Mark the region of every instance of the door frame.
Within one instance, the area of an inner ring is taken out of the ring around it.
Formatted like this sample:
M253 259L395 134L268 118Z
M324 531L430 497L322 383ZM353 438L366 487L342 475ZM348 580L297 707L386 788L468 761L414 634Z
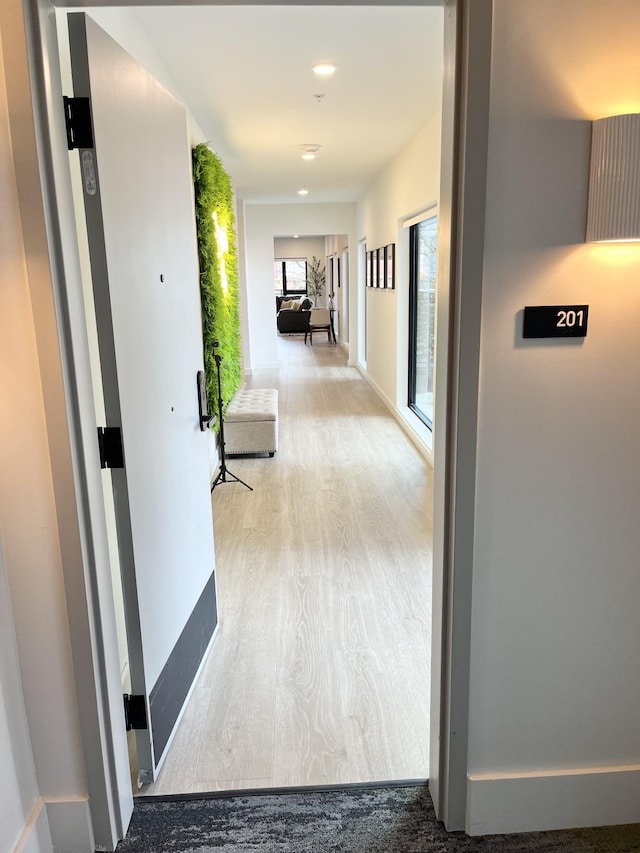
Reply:
M436 363L437 405L434 434L434 540L430 787L437 815L449 831L464 829L466 806L470 644L480 332L493 0L407 0L407 5L443 5L445 16L444 77ZM68 157L61 104L62 95L54 7L92 7L140 4L119 0L23 0L33 116L34 145L40 181L35 209L29 163L15 169L18 188L44 232L49 258L52 306L38 334L53 334L59 348L60 382L44 391L47 420L56 417L57 428L49 435L53 470L83 749L86 759L91 814L97 847L112 849L125 833L133 807L126 747L113 598L110 583L103 496L98 459L86 329ZM333 5L394 5L388 0L333 0ZM180 0L143 0L143 5L181 5ZM318 0L288 0L285 5L327 5ZM250 5L257 0L227 0L227 5ZM219 0L200 0L215 6Z

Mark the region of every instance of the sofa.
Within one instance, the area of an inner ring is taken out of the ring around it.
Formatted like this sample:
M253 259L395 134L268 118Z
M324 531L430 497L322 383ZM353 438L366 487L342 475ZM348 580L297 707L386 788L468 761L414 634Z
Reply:
M297 299L292 299L288 297L276 296L277 322L277 329L280 334L305 334L308 329L310 315L310 311L313 306L312 300L304 296Z

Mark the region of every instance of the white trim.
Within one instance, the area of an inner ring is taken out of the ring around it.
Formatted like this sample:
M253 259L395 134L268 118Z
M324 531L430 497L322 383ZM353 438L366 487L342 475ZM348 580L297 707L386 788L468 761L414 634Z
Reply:
M438 261L438 284L434 428L433 577L430 764L429 769L430 788L437 817L450 832L465 828L467 788L470 649L476 495L476 459L485 206L488 150L489 105L493 16L493 0L445 0L445 32Z
M45 801L39 797L29 816L13 853L49 853L54 849L50 831Z
M54 851L73 851L73 853L92 853L96 849L92 827L91 815L87 798L69 800L55 799L45 801L47 815Z
M397 310L396 405L399 412L404 412L409 426L413 428L414 424L412 411L407 415L409 395L409 367L411 295L411 270L412 266L410 244L410 227L433 218L438 219L439 209L437 202L433 202L422 209L420 213L407 215L398 219L396 258L396 278ZM433 445L432 430L421 422L417 415L415 419L421 423L415 428L419 439L428 447L430 464L433 464ZM432 320L434 327L434 336L437 343L437 307ZM434 354L433 380L435 385L436 366ZM440 282L436 281L436 294ZM433 404L435 409L436 402L435 393Z
M417 214L405 219L401 218L400 220L402 228L407 228L438 215L438 202L434 200L431 204L424 208Z
M123 693L131 693L130 669L128 660L126 660L121 668L121 678Z
M530 773L510 774L502 773L469 775L468 780L466 831L471 835L498 834L634 823L640 819L640 765L624 765L600 768L564 768Z
M23 228L41 229L32 259L50 278L31 293L35 312L40 312L37 331L40 364L48 366L43 381L56 504L61 508L58 520L80 727L91 807L89 822L96 844L110 850L125 833L133 807L121 687L116 622L112 590L102 482L95 431L96 424L72 189L63 113L60 107L62 91L56 24L49 0L24 0L24 8L35 147L40 180L38 196L29 191ZM19 192L26 193L33 169L31 157L26 157L24 174L17 173ZM59 809L48 810L52 837L56 841L51 815L57 816ZM39 259L43 248L48 253L49 269ZM82 849L62 846L57 849Z
M397 418L404 422L405 428L409 434L414 436L414 443L419 444L424 448L423 452L433 467L433 435L431 430L415 413L409 406L397 406Z
M361 363L357 363L355 366L377 395L387 407L395 419L412 442L423 456L429 465L433 467L433 459L431 447L424 440L424 438L411 422L402 411L398 409L380 387L368 373L365 367Z

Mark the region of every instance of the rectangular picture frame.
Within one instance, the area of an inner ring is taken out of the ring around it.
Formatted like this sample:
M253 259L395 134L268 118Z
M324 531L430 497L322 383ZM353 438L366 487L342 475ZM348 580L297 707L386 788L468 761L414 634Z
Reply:
M372 286L372 251L370 250L366 252L366 287L371 288Z
M391 290L395 289L395 243L387 244L385 253L386 261L385 267L386 271L385 280L385 284L386 288Z
M386 267L386 254L385 247L381 247L377 249L378 265L378 270L377 274L378 288L383 289L385 288Z

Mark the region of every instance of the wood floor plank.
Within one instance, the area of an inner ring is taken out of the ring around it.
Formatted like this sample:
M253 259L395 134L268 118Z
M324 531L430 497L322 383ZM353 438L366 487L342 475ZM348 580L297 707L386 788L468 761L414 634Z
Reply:
M273 775L275 786L329 784L348 773L347 751L342 708L342 686L331 635L333 624L332 615L338 605L333 584L322 576L282 578L280 620L278 628L276 726Z
M195 773L205 728L205 724L211 692L210 688L199 684L195 687L190 701L185 711L166 758L155 783L145 786L134 793L161 795L192 790L196 780Z
M274 635L264 628L264 620L249 621L241 620L237 630L227 632L212 660L214 664L208 672L211 688L211 696L203 734L203 742L207 748L201 748L195 771L195 781L263 778L272 775L275 697Z
M301 337L279 338L280 370L254 371L251 387L275 387L279 393L280 443L275 458L229 458L229 469L255 488L251 492L236 484L219 486L212 496L220 629L157 785L164 794L265 787L332 784L426 777L428 764L429 718L429 666L431 622L432 472L379 398L354 368L348 367L341 347L305 346Z

